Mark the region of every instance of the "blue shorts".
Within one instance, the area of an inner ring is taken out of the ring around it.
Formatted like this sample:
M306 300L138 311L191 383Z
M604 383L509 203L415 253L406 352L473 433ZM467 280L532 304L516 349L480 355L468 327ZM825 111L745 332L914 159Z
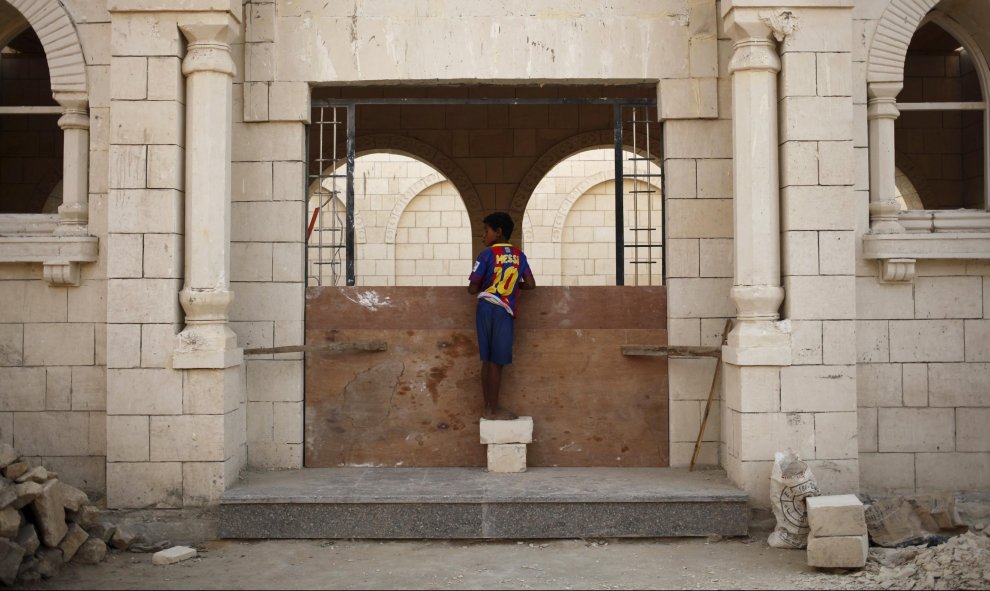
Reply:
M476 317L476 324L481 361L494 363L498 365L506 365L512 363L512 350L514 330L514 318L504 309L500 306L480 299L477 304Z

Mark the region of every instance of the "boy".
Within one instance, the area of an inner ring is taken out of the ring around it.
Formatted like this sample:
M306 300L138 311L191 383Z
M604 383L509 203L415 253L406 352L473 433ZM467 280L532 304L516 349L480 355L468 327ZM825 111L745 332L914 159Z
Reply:
M516 414L502 408L498 404L502 367L511 363L513 334L518 289L533 290L536 285L526 258L522 251L508 243L514 227L512 219L505 212L495 212L484 218L482 239L487 248L479 255L469 278L468 293L477 295L476 322L481 362L481 377L484 399L483 418L490 420L509 420L518 418Z

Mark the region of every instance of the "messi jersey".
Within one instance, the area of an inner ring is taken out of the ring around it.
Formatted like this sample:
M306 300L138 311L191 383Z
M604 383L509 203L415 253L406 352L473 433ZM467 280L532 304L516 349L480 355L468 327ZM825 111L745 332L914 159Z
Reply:
M529 269L526 257L521 250L507 243L493 244L479 255L469 278L470 283L481 283L481 289L477 298L487 300L494 304L501 305L510 315L515 316L520 280Z

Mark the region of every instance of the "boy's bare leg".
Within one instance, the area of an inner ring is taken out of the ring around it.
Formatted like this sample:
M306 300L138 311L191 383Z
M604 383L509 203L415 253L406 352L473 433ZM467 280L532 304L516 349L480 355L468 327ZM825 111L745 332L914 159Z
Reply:
M484 409L483 418L490 420L513 420L519 417L518 415L500 407L498 404L500 389L500 381L503 366L489 362L483 362L482 367L482 376L485 407Z

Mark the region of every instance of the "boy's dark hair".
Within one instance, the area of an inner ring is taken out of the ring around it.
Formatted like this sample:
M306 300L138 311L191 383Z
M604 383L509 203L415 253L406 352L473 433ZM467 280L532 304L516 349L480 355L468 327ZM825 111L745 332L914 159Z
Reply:
M510 216L506 213L501 211L490 214L484 218L483 223L494 230L501 229L503 239L509 240L514 228L514 224Z

